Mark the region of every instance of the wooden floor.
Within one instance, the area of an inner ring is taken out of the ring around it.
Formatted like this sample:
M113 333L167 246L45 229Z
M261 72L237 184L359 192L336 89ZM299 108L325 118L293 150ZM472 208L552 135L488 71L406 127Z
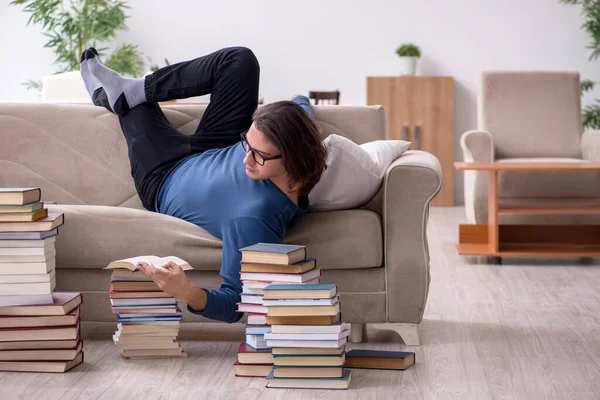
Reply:
M588 399L600 399L600 261L596 259L586 264L577 259L557 260L505 260L504 266L487 265L485 259L463 258L456 255L457 225L464 220L463 208L432 208L429 227L432 278L425 318L421 326L421 347L405 347L395 333L367 329L368 342L350 347L397 350L408 349L416 352L417 366L403 372L354 370L350 391L325 391L264 389L265 380L258 378L235 378L233 368L238 344L244 335L241 325L207 324L186 327L182 332L184 346L189 355L185 360L125 361L107 337L115 326L86 326L85 364L66 374L28 374L0 373L0 399L134 399L326 399Z

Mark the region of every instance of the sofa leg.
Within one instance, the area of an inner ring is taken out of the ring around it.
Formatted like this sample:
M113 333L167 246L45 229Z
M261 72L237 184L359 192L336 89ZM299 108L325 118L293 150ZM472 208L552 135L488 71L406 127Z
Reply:
M351 343L361 343L363 340L363 336L364 324L360 323L351 323L350 335L349 339Z
M418 324L400 323L382 323L378 324L369 324L369 326L375 329L384 330L392 330L399 334L402 339L406 345L419 345Z

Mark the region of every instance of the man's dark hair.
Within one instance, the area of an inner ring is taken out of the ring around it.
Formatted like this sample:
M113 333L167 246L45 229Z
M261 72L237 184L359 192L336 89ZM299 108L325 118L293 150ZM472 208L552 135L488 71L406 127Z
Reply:
M301 195L307 195L317 183L326 167L327 152L322 144L319 131L315 123L301 106L291 101L280 101L265 105L257 109L253 117L253 121L257 129L281 151L283 164L289 175L288 186L290 190L296 190Z

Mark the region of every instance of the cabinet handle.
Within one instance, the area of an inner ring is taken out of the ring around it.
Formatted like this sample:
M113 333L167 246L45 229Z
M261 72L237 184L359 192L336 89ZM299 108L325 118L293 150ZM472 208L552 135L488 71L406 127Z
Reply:
M408 133L408 127L405 125L403 125L402 128L402 140L407 141Z
M420 128L418 125L414 125L414 135L415 149L418 150L420 149Z

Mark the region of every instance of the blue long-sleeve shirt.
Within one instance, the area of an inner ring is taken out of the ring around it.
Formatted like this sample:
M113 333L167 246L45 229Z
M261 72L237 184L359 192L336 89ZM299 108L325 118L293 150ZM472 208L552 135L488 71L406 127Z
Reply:
M205 229L223 241L222 264L220 274L223 280L221 287L217 290L204 289L207 293L208 299L205 309L199 312L188 306L189 311L212 319L230 322L237 322L244 315L236 311L242 289L240 274L241 248L260 242L273 243L281 243L289 225L296 216L304 213L308 207L307 196L301 196L297 205L270 180L253 180L246 176L243 160L246 154L240 142L227 148L210 150L203 153L190 156L178 163L165 177L157 197L156 209L161 213L181 218Z

